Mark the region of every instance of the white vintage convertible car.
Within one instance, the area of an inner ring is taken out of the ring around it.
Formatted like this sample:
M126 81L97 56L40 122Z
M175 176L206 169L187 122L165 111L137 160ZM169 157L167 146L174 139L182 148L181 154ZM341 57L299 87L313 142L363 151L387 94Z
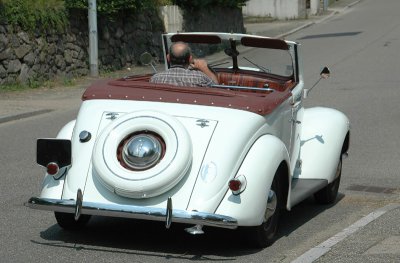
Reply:
M120 217L164 222L167 229L173 223L187 223L186 231L192 234L202 234L205 226L233 229L241 228L255 246L262 247L270 245L274 240L282 209L290 210L293 206L312 195L319 204L335 203L341 176L342 160L349 148L349 120L344 114L334 109L321 107L303 108L303 102L311 88L304 84L299 43L279 39L241 34L217 33L181 33L162 35L165 56L172 42L188 42L195 56L205 58L218 77L219 84L206 88L177 86L149 83L152 74L96 82L85 91L77 118L65 125L54 139L37 139L37 162L47 169L39 197L33 197L25 204L31 208L54 211L57 222L64 229L82 228L92 215ZM325 67L321 75L330 74Z

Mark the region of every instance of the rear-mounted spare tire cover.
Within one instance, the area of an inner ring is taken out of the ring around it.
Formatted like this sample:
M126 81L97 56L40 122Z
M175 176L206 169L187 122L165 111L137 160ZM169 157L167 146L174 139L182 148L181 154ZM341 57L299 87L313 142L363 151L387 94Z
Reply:
M126 114L111 122L100 134L95 144L92 158L94 170L94 173L102 184L109 190L121 196L132 198L150 198L161 194L169 190L173 187L183 178L190 168L192 161L192 144L188 133L183 125L175 118L167 114L151 111L141 111ZM134 171L123 167L118 159L117 154L118 148L122 141L126 140L130 135L139 133L143 131L159 135L165 144L165 151L161 160L154 166L146 170L140 171Z

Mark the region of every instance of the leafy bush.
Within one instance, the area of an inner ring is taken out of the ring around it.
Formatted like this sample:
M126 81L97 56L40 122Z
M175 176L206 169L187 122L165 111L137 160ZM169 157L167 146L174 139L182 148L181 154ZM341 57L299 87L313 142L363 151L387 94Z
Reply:
M231 8L238 8L245 5L245 3L249 0L172 0L173 3L186 10L198 10L208 8L210 8L214 6L226 7Z
M159 0L157 1L159 5L160 6L173 5L173 0Z
M53 29L60 30L64 29L68 22L65 8L63 0L0 0L0 19L14 25L19 25L23 29L28 31Z
M112 15L117 13L122 10L133 10L131 11L146 9L153 8L159 5L159 0L96 0L98 13L100 13ZM67 8L71 8L86 9L88 6L88 0L65 0L66 6Z
M68 9L87 9L88 0L0 0L0 21L7 22L13 25L18 25L22 27L22 29L29 31L55 29L62 32L68 23ZM154 8L172 0L97 0L97 6L98 12L104 15L115 15L121 10L140 10Z

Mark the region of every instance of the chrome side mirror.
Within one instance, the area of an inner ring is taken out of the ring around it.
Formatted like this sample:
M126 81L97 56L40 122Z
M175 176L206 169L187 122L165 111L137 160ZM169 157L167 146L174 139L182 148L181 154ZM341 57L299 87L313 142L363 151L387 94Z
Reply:
M142 53L144 54L141 54L140 59L141 64L146 65L150 65L152 63L153 59L153 58L150 53L146 52Z
M146 66L150 65L153 69L156 74L157 72L157 71L154 65L154 59L152 55L148 52L143 52L145 53L141 54L140 59L139 59L142 65L146 65Z
M313 86L309 89L304 89L303 92L303 98L305 99L307 98L310 91L319 83L321 79L326 79L330 77L330 70L329 68L325 66L321 71L320 73L320 77Z
M328 67L324 67L321 71L320 73L320 77L322 77L319 79L326 79L330 77L330 69Z

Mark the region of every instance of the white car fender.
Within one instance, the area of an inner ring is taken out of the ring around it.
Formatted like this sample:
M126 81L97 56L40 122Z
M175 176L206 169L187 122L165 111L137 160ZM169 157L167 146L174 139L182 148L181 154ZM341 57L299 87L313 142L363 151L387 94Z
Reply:
M40 196L42 198L57 199L61 199L65 180L64 181L65 176L58 180L55 180L53 176L46 174L44 180L43 179L42 190Z
M282 162L290 163L288 152L283 142L273 135L264 135L257 140L252 146L237 173L236 177L241 175L245 176L247 185L245 190L238 195L234 195L231 190L228 190L215 214L223 214L237 219L240 226L256 226L262 223L266 207L268 194L274 177L278 168Z
M40 195L42 198L59 199L62 197L62 193L64 185L64 182L65 176L61 176L61 178L57 180L52 176L47 174L46 174L44 179L43 181L41 195ZM71 121L65 125L63 127L58 133L56 138L59 139L64 139L71 140L76 122L76 120ZM65 167L60 170L60 173L67 173L66 169L69 169L69 167Z
M58 133L56 138L59 139L66 139L71 140L73 133L74 127L75 129L76 120L72 120L65 125L63 127Z
M327 179L329 184L334 180L335 173L339 159L342 153L342 148L347 134L350 128L350 124L348 118L342 113L334 109L319 107L305 109L302 123L301 142L300 158L302 161L302 167L294 175L295 178L306 179Z

